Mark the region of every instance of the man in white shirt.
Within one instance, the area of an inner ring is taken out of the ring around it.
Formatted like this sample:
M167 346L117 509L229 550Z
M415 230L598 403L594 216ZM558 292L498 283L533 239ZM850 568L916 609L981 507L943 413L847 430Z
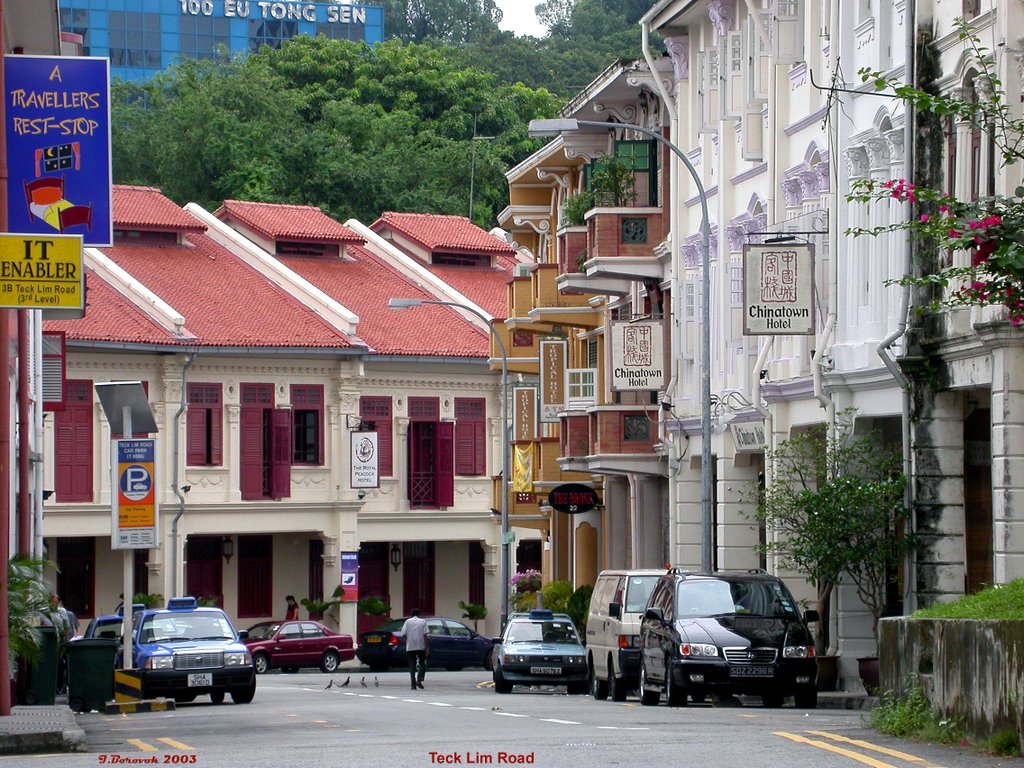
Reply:
M419 609L414 608L410 611L410 616L403 625L400 634L406 638L406 650L411 680L411 686L413 690L424 688L423 682L426 670L426 658L428 654L427 622L419 616Z

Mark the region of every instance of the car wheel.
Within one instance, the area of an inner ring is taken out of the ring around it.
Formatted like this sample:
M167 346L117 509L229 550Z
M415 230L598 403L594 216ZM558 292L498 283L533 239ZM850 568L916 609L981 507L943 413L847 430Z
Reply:
M642 660L641 665L639 688L639 693L641 704L645 706L654 706L658 704L660 699L660 691L652 688L647 676L646 665Z
M270 670L271 666L268 656L263 653L257 653L253 658L254 667L257 674L265 674Z
M336 671L339 665L339 658L337 654L332 651L326 651L321 658L320 667L321 671L325 673L332 673Z
M590 669L590 677L591 691L592 695L595 700L605 700L608 695L608 686L607 682L598 676L591 662Z
M256 683L255 677L250 685L242 688L238 688L230 690L232 701L236 704L248 704L253 700L256 690Z
M687 698L686 691L675 683L675 678L668 660L666 660L665 665L666 671L665 692L667 705L671 707L683 707L687 705Z
M484 659L484 669L491 671L494 669L494 653L493 649L488 651Z
M69 698L69 706L71 710L77 713L85 712L86 707L85 700L79 697Z
M817 709L817 690L814 686L801 689L799 689L794 693L795 707L803 709Z
M220 704L224 702L225 698L225 691L221 690L211 691L210 696L211 702L214 704Z
M504 678L500 666L496 666L494 670L494 688L496 693L503 694L511 693L513 685Z
M761 696L763 706L767 708L779 708L783 706L784 698L782 694L774 692L766 693Z
M610 698L615 702L620 702L625 701L627 692L627 687L624 680L616 676L614 665L609 658L607 687Z

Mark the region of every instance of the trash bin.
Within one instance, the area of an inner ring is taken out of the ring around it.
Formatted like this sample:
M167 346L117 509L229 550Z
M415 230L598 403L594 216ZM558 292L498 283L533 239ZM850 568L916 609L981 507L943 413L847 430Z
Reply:
M69 643L67 648L68 662L68 703L72 710L79 712L103 709L105 703L114 699L114 672L117 641L109 639L80 639Z
M23 703L30 705L54 705L56 696L58 664L58 654L57 631L52 627L38 627L41 637L39 658L28 665L28 684L23 694Z

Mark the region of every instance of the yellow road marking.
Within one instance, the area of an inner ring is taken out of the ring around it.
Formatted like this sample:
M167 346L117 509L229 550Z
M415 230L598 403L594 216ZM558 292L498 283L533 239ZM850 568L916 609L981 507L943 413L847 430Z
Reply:
M194 751L194 748L186 744L182 743L170 738L162 737L156 738L156 740L175 749L186 751Z
M921 758L899 751L890 749L861 740L856 740L836 734L822 731L808 731L808 733L842 743L848 744L883 754L898 759L915 764L925 766L928 768L941 768Z
M127 743L135 747L141 751L148 752L154 752L158 751L157 748L139 739L127 739Z
M813 740L806 737L795 734L783 732L777 732L773 734L782 737L798 743L804 744L847 757L853 760L875 768L896 768L895 766L855 752L825 742Z

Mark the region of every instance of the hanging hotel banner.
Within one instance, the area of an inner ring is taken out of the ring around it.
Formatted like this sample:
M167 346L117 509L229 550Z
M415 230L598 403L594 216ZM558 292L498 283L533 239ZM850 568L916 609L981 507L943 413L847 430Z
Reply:
M351 480L350 487L354 489L363 488L379 488L379 466L378 433L374 431L354 431L350 433L351 445Z
M535 453L535 444L530 444L513 446L513 491L518 494L523 493L533 493L533 472Z
M745 245L743 256L743 296L744 335L811 335L815 334L814 311L814 245L785 243L766 245Z
M82 235L85 246L112 246L112 179L109 59L93 57L55 57L10 55L3 57L4 77L6 156L8 171L7 188L8 232L43 235L64 234Z
M359 584L358 579L359 557L358 551L340 551L341 571L341 578L340 585L344 592L340 599L343 602L357 602L358 598Z
M158 547L158 511L155 495L155 439L122 439L113 441L114 458L113 467L115 473L116 489L112 511L112 549L148 549Z
M513 425L512 438L513 442L522 441L533 441L537 439L538 433L537 408L537 390L533 387L516 387L513 392Z
M566 408L566 381L567 343L563 341L540 341L540 422L545 423L559 423L559 414Z
M740 423L734 422L729 425L735 448L736 453L757 453L765 450L765 434L763 421Z
M639 322L612 322L611 327L611 391L663 390L666 384L663 325L660 321Z

